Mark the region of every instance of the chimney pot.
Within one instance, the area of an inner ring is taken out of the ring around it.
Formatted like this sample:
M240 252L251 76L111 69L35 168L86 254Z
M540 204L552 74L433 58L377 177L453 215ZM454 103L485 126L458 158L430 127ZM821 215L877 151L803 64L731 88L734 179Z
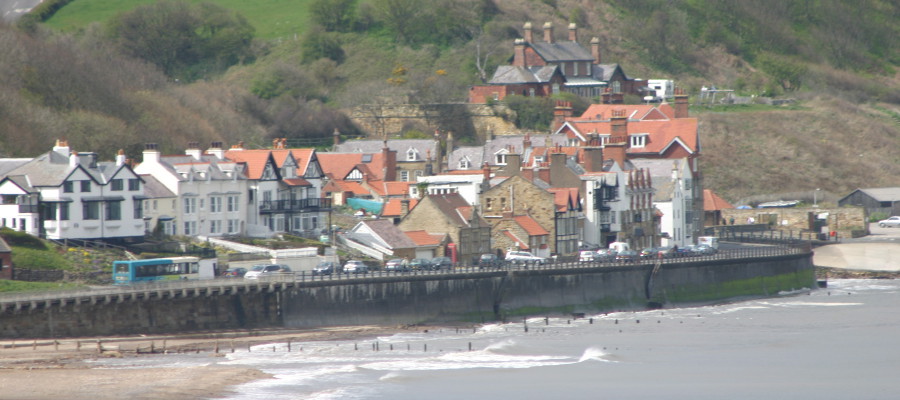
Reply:
M546 22L543 27L544 29L544 41L548 43L552 43L554 42L553 37L553 27L552 22Z

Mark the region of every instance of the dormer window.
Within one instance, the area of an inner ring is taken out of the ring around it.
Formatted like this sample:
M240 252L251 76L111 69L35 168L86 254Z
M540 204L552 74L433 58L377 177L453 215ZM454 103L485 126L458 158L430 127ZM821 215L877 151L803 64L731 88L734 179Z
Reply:
M471 167L471 163L469 159L466 157L464 157L459 160L459 169L466 170L464 169L468 169Z
M418 153L416 149L412 148L411 148L407 150L406 155L406 160L409 161L415 161L418 159L417 155Z
M495 154L495 160L494 160L496 165L506 165L507 163L506 159L508 152L506 149L502 149L496 153Z
M630 135L630 147L635 148L642 148L646 146L647 139L649 135L645 133L643 134L636 134Z
M545 162L545 157L542 155L538 155L534 157L534 161L537 165L537 163L541 163Z

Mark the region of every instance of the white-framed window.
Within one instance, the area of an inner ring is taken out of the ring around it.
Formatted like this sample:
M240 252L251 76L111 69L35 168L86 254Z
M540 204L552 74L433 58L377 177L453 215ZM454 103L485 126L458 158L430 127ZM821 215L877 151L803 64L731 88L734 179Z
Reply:
M239 200L238 196L234 195L232 196L227 196L227 211L230 212L234 212L239 211Z
M574 62L574 69L573 74L574 76L578 76L579 74L579 64L578 62Z
M506 165L507 163L506 158L507 154L504 150L504 152L498 153L495 154L495 164L500 165Z
M630 147L637 148L641 148L646 146L647 137L650 136L647 134L634 134L630 136Z
M469 159L465 157L464 157L459 160L459 164L458 168L461 169L468 169L471 167L471 163Z
M418 152L413 148L411 148L407 150L406 155L406 160L409 161L416 161L418 157L417 156Z
M183 225L184 227L184 235L189 236L198 234L197 229L197 222L195 221L185 221Z
M222 197L220 196L211 196L209 199L210 208L210 212L213 213L220 213L222 210Z
M184 207L183 213L186 214L192 214L196 213L197 210L196 205L196 198L184 198L183 201Z
M418 178L423 176L424 175L424 171L420 170L416 170L414 173L415 177Z
M210 220L210 234L218 234L222 233L222 221L220 220Z
M418 197L418 187L414 185L411 185L410 188L410 193L411 197L416 198Z
M534 157L534 162L536 163L540 163L545 162L545 158L543 155L539 155Z
M286 166L282 168L282 174L283 178L287 178L290 179L295 177L294 173L295 169L294 167L290 166Z
M409 171L403 170L402 172L401 170L400 180L405 182L408 181L409 181Z
M611 82L612 86L612 92L615 93L622 93L621 82L617 80L618 81L615 81Z
M228 227L228 233L230 234L234 234L239 232L239 230L240 224L238 219L230 219L226 222L228 222L227 229Z

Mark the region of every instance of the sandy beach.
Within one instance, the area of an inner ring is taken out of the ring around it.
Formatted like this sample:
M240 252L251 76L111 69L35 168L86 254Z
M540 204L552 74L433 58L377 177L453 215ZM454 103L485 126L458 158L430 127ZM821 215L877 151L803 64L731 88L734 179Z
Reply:
M115 357L165 357L164 353L189 353L212 359L233 351L249 351L250 346L303 341L361 339L407 331L424 331L429 327L399 327L356 326L301 330L241 331L157 336L22 340L0 340L0 399L32 400L57 399L79 400L146 399L202 399L217 398L228 393L230 387L255 380L271 378L268 374L251 368L231 367L216 365L179 368L144 368L122 369L97 368L91 360ZM295 345L291 351L302 351Z

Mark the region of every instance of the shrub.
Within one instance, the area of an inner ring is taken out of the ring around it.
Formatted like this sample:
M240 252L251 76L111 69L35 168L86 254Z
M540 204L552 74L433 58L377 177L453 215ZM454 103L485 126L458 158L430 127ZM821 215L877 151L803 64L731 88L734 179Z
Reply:
M47 250L47 247L42 240L25 232L12 230L12 229L5 227L0 230L0 235L10 246L26 248L38 250Z
M39 250L23 247L15 247L12 253L12 263L16 268L35 269L61 269L66 270L71 269L72 264L62 256L51 250Z

